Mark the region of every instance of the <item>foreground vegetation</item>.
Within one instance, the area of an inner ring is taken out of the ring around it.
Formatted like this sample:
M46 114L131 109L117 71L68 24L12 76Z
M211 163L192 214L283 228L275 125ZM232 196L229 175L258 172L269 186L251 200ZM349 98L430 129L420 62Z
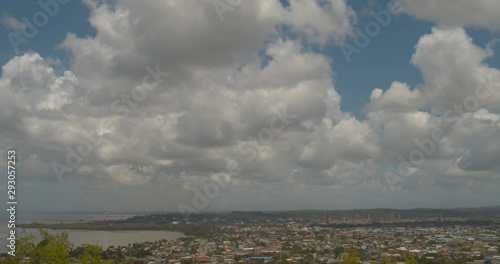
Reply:
M68 241L68 236L66 233L56 234L50 234L47 230L39 230L41 238L40 242L35 242L36 238L33 235L21 238L16 242L16 256L8 256L4 258L0 258L0 264L16 264L20 263L33 264L46 263L69 264L129 264L133 263L123 259L105 260L102 259L102 248L97 245L87 244L74 248L72 244ZM358 264L360 261L360 253L355 250L349 250L341 256L341 264ZM286 260L294 256L292 255L282 254L274 257L269 263L273 264L284 263L291 263ZM300 263L309 264L321 263L313 258L312 254L306 254ZM381 264L395 264L394 260L384 258ZM415 259L409 258L405 264L419 264ZM263 263L263 260L249 260L248 263ZM193 264L193 260L182 261L185 264ZM242 257L238 255L236 261L240 261Z
M88 264L104 263L108 264L119 263L131 263L124 260L102 260L102 250L101 246L90 244L85 244L75 248L68 240L68 236L66 233L56 234L50 234L48 231L40 229L39 232L41 238L39 242L35 242L39 240L33 235L20 238L16 241L16 255L0 258L0 264L17 264L22 263L31 264L46 263L69 264L75 263Z

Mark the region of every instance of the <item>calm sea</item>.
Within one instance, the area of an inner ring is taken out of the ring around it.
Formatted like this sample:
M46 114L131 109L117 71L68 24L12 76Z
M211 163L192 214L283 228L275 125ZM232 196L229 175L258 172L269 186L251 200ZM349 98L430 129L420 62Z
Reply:
M111 245L119 246L124 246L133 243L160 240L162 239L173 240L184 236L184 234L179 232L159 231L97 231L75 230L48 230L53 233L68 232L69 241L76 246L87 243L97 243L105 248ZM17 223L30 223L32 222L54 224L52 223L63 223L88 222L102 220L114 220L125 219L135 214L118 214L96 213L23 213L18 215ZM0 218L0 253L6 252L6 240L8 229L6 216L3 212ZM23 231L20 229L16 229L20 236L39 233L36 229L27 229Z

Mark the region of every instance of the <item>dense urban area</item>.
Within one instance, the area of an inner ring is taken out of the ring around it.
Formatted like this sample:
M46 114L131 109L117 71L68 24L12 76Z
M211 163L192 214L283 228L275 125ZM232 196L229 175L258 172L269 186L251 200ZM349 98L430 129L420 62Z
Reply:
M368 210L333 211L255 212L240 212L193 214L186 218L176 213L139 215L125 220L51 225L32 224L25 227L73 229L114 230L167 230L184 232L187 236L173 241L164 240L130 244L126 246L113 246L103 249L99 247L94 248L95 262L90 261L88 250L90 245L74 248L67 252L70 259L79 263L100 263L107 260L111 263L307 263L425 263L433 264L442 263L477 263L500 264L500 210L496 207L485 209L433 210L429 209L401 210L380 209ZM32 256L24 259L25 263L44 263L42 262L31 262ZM62 238L45 234L52 241ZM82 255L86 255L88 259L81 262Z

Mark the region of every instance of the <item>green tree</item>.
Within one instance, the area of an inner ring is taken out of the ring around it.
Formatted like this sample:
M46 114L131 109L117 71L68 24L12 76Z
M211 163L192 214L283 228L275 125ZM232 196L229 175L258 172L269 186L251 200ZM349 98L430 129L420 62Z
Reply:
M344 252L344 248L342 247L336 247L333 249L333 253L336 259L339 258L340 255Z
M83 246L82 244L83 251L79 254L78 259L78 263L85 264L92 264L109 263L113 263L110 261L104 262L100 259L102 259L102 247L97 245L88 244L84 244Z
M309 264L307 263L315 263L314 260L314 258L312 254L307 254L304 256L303 263Z
M68 264L76 262L71 262L70 255L73 245L68 240L68 236L66 233L52 234L45 230L39 230L40 236L40 242L36 243L36 237L33 235L19 238L16 242L16 256L9 256L3 259L0 259L0 264L17 264L21 263L32 264L42 264L47 263ZM94 264L109 263L131 263L124 261L102 261L101 258L102 247L88 244L83 246L81 251L78 251L78 259L76 263Z
M40 229L39 231L41 238L41 240L32 251L32 252L28 254L34 264L41 263L59 263L64 264L69 263L70 257L70 252L73 245L68 241L68 237L67 233L54 234L50 234L48 231Z
M24 258L29 256L30 252L34 251L35 245L35 238L33 235L29 235L31 236L28 236L17 239L16 244L16 255L14 256L10 256L10 255L4 259L0 259L0 264L16 264L21 263Z
M387 256L384 256L382 260L382 264L393 264L397 263L396 260L388 258Z
M408 258L405 263L408 264L418 264L418 263L413 256L412 256Z
M66 233L56 234L50 234L48 231L39 229L41 240L37 245L35 242L36 238L32 235L20 238L16 241L16 256L9 256L0 262L1 264L20 263L34 264L45 263L56 263L64 264L69 263L70 259L69 254L73 245L68 241Z
M353 249L352 249L342 256L342 264L358 264L360 260L360 257L359 252Z

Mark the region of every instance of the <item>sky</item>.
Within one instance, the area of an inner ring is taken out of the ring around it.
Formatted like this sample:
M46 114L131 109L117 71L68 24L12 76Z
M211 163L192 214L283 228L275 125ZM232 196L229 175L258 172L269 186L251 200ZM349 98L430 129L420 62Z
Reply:
M20 211L198 211L448 207L497 206L500 199L500 53L500 2L496 0L392 0L388 1L328 0L155 0L148 1L61 0L21 1L0 2L0 151L16 150L17 191ZM4 177L8 173L5 158L0 164ZM0 188L6 190L8 181L2 176Z

